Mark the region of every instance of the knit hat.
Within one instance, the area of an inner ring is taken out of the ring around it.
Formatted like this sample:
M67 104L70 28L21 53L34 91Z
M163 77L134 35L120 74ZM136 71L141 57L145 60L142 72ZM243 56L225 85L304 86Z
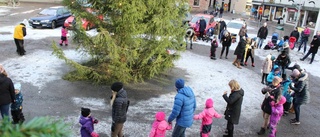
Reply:
M120 91L123 87L123 83L119 82L116 82L111 85L111 90L116 92Z
M14 86L15 90L19 90L20 92L21 88L21 84L19 83L15 83Z
M156 120L162 121L165 120L166 114L164 112L160 111L161 112L157 112L155 116Z
M91 112L92 111L88 108L83 108L82 106L81 111L81 115L84 117L88 117Z
M280 68L278 66L277 69L276 67L274 71L280 71Z
M302 70L300 66L300 64L299 66L296 62L296 64L294 64L293 68L299 70L301 73Z
M291 76L296 77L297 77L301 74L299 70L298 69L294 69L292 72Z
M183 79L177 79L175 83L176 88L179 89L183 88L185 83Z
M212 102L214 101L210 98L206 100L206 108L210 108L213 107L214 102Z

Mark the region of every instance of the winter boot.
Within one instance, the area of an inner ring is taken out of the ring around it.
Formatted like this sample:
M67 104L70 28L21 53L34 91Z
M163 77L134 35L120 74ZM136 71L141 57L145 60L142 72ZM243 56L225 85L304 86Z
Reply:
M237 61L237 68L242 69L240 65L240 61Z
M247 66L247 62L245 62L244 65Z
M252 67L255 67L254 63L252 63Z
M256 133L259 135L261 135L265 134L266 129L261 127L260 131Z

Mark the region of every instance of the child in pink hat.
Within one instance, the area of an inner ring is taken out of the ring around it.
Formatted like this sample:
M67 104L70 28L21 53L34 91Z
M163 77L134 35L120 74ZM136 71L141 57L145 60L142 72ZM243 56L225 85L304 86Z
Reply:
M213 118L221 118L222 116L218 113L215 111L214 107L214 103L212 99L210 98L206 100L206 108L200 113L196 115L194 115L194 119L197 120L198 120L202 119L202 123L200 129L200 131L201 137L209 137L211 129Z
M165 119L166 115L165 113L160 111L161 112L157 112L155 116L155 120L152 125L152 128L150 132L149 137L165 137L166 135L166 130L170 130L172 129L172 125L168 123Z

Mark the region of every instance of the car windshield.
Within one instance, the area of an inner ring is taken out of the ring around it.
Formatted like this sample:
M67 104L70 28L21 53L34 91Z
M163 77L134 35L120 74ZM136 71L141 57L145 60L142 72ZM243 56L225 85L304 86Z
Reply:
M54 16L56 15L56 9L46 9L42 10L39 14L43 15L47 15Z
M194 19L191 20L191 23L195 23L202 18L200 16L196 16L192 18ZM207 24L208 24L209 20L209 18L204 18Z
M228 28L241 29L241 27L244 25L240 23L231 22L227 24L227 26Z

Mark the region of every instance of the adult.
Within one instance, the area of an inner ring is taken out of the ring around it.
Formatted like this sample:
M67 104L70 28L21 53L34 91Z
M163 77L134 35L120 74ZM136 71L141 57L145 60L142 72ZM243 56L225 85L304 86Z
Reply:
M240 30L238 34L239 35L239 39L241 39L241 37L246 36L247 33L247 29L246 24L243 24L241 29Z
M225 36L224 34L221 39L222 39L222 48L220 56L220 59L222 59L222 56L225 50L226 50L225 59L229 59L226 57L228 56L229 48L231 45L232 40L231 35L230 31L229 33L228 31L226 34L225 32Z
M281 85L282 79L279 77L275 77L272 82L272 84L268 85L269 86L263 88L261 91L265 96L265 97L261 106L261 108L263 112L263 117L264 121L262 126L259 132L257 132L258 135L262 135L265 134L265 130L266 131L270 121L270 116L272 111L271 107L270 102L274 100L278 100L281 96L282 92L281 89ZM270 98L270 95L274 97L274 99ZM265 94L268 92L269 94Z
M127 117L126 115L128 110L129 105L129 101L127 97L127 93L123 88L123 83L119 82L116 82L111 85L112 95L110 103L112 107L112 120L111 133L111 137L123 137L123 126L126 121Z
M23 23L21 23L15 27L14 32L14 36L13 34L15 45L16 43L16 49L17 47L16 51L18 54L22 56L25 55L25 51L26 52L24 48L24 37L25 37L27 33L26 32L25 24Z
M227 26L226 23L222 17L219 22L219 34L220 34L218 38L219 38L220 41L221 39L224 34L224 30L227 30Z
M219 10L219 18L222 18L224 10L223 6L221 6L221 8Z
M304 50L304 54L306 52L306 48L309 36L310 36L310 29L307 27L305 27L304 31L301 32L301 41L298 49L298 53L300 50L302 45L304 44L304 48L303 46Z
M177 79L175 83L175 88L176 86L177 93L175 97L174 104L172 111L168 119L168 122L171 124L174 119L176 119L176 123L172 134L172 137L185 137L185 130L192 125L193 121L194 112L196 108L196 102L194 94L191 88L186 86L185 87L185 83L183 79Z
M309 63L310 64L312 64L313 61L315 56L318 51L319 46L320 44L320 40L317 38L320 38L319 36L314 36L314 37L310 45L310 47L308 53L302 58L299 60L303 61L311 54L312 54L311 59Z
M234 52L234 55L236 55L236 57L233 63L231 63L237 67L237 68L241 69L240 63L243 57L244 51L245 53L246 43L246 38L244 37L242 37L239 42Z
M300 106L303 104L309 103L310 93L309 95L308 74L306 73L301 73L299 70L295 69L292 72L292 79L293 77L292 83L295 83L293 84L294 85L290 84L290 89L294 91L294 96L293 103L295 114L295 118L290 120L291 125L292 124L299 125L300 123Z
M280 55L278 55L277 60L276 58L275 65L276 63L279 67L282 73L282 77L283 79L287 79L286 73L285 69L289 67L288 66L292 63L291 62L289 55L285 52L287 51L282 51Z
M190 49L192 49L193 43L192 45L193 38L195 33L193 28L189 26L189 27L186 32L185 38L186 44L186 50L188 46L188 40L190 43Z
M298 31L298 27L295 27L293 31L291 32L290 37L292 37L296 38L296 41L298 41L300 36L300 33ZM294 47L296 43L297 42L295 42Z
M10 116L9 115L9 110L10 104L14 102L15 100L15 93L14 86L12 80L8 77L6 72L2 65L0 63L0 110L2 118Z
M199 35L199 41L200 39L204 40L204 33L206 28L206 24L207 25L205 20L204 17L201 17L199 24L199 31L200 35L199 33L200 37Z
M239 83L235 80L231 80L228 84L231 90L231 92L229 96L227 96L227 91L224 92L223 97L224 99L227 103L227 105L225 113L225 118L227 121L227 135L222 135L225 137L233 137L234 125L234 124L238 124L239 122L241 111L241 107L243 99L244 94L244 90L240 87Z
M260 26L260 30L259 28L257 36L258 38L258 45L259 49L261 49L261 45L262 47L264 41L268 35L268 30L266 21L261 28Z

